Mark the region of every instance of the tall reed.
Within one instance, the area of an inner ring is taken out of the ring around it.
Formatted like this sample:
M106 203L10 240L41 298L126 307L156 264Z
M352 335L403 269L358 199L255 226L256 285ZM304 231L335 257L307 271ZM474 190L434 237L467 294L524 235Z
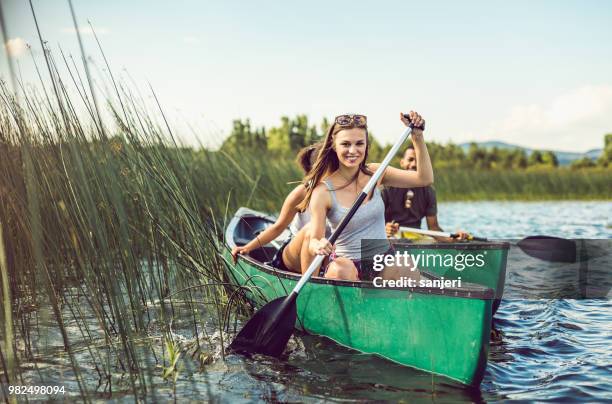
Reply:
M233 292L224 271L222 229L229 216L241 204L273 212L289 187L277 174L283 171L285 179L297 179L297 170L280 161L258 174L259 159L243 158L177 146L168 126L160 126L123 83L113 81L116 96L106 99L109 114L115 118L113 127L101 125L86 86L75 77L76 67L68 70L69 82L65 81L52 57L48 57L55 97L54 101L34 91L24 91L20 103L4 82L0 83L0 222L7 265L0 260L4 304L2 336L4 365L2 373L10 382L25 378L19 363L32 363L54 354L65 355L77 391L85 401L94 390L110 395L122 374L127 375L128 388L137 398L155 388L156 369L150 358L164 362L162 338L176 338L172 325L178 319L190 318L190 326L181 325L195 340L198 350L215 352L221 340L210 336L215 327L223 337L228 293ZM78 101L89 114L80 117L67 83L78 89ZM41 342L40 332L55 333L62 346ZM42 331L40 321L54 324ZM83 363L91 363L95 370L84 370ZM160 335L149 333L152 323ZM17 370L12 370L13 357Z

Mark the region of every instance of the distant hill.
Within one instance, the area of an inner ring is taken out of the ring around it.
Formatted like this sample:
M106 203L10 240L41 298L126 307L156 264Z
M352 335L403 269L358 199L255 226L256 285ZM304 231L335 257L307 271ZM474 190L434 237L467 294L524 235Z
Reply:
M601 155L603 149L594 149L583 153L573 152L553 151L560 165L569 165L572 161L586 157L595 160ZM484 142L475 142L479 147L483 147L487 149L491 149L495 147L499 149L521 149L525 151L527 155L530 155L535 149L528 148L499 141L486 141ZM470 146L471 142L458 144L466 153Z

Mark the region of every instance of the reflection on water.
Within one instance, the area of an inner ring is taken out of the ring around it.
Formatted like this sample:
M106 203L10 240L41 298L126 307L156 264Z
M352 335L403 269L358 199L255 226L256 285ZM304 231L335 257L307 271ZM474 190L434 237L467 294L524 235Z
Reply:
M244 358L233 354L221 359L219 344L197 346L192 334L192 313L179 305L174 306L173 332L183 351L176 389L177 400L220 400L229 402L276 401L368 400L409 401L461 401L472 402L516 400L556 400L567 398L577 401L603 401L612 396L612 352L610 348L612 305L608 299L537 299L545 288L556 280L575 277L577 264L555 264L539 262L512 248L504 298L493 324L503 337L491 346L488 366L480 388L469 388L443 378L401 366L371 355L362 354L340 346L325 338L300 334L290 341L288 353L280 360L263 357ZM518 238L535 234L546 234L569 238L612 238L610 223L611 204L603 202L549 202L543 203L495 202L473 203L445 203L439 206L440 221L445 229L463 229L492 238ZM37 362L22 363L24 384L63 384L71 395L78 395L79 387L50 314L43 308L38 314L40 334L34 335L32 349ZM122 360L113 354L112 343L120 343L95 334L91 338L99 340L99 348L90 350L75 339L71 341L78 348L74 358L82 369L82 382L94 398L107 399L111 390L113 398L131 401L129 373L121 367ZM172 383L162 379L163 349L161 334L155 327L155 318L150 316L149 332L137 345L143 355L147 355L149 368L144 374L152 388L145 393L147 397L163 401L174 399ZM202 314L202 328L218 343L219 337L212 316ZM94 364L98 360L111 361L116 371L109 380L99 373ZM76 322L67 320L67 331L72 338L79 334ZM208 355L215 361L203 365L197 358ZM92 332L97 329L94 317L89 313ZM606 263L597 261L597 266L611 268ZM207 307L200 307L198 313L207 313ZM593 259L609 259L609 255Z

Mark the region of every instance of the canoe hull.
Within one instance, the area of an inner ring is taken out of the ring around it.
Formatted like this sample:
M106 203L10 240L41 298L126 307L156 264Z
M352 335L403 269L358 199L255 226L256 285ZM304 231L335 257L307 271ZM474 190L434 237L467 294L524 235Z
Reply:
M448 291L375 288L370 282L353 282L313 278L304 287L297 298L297 316L296 327L312 334L328 337L338 343L365 353L374 354L404 365L441 375L468 385L478 385L481 381L486 367L492 318L493 291L489 288L477 287L468 293L464 290ZM228 274L234 283L244 287L246 297L258 307L278 297L288 295L299 279L297 275L277 270L262 263L266 251L262 250L252 256L241 257L236 265L232 264L231 257L226 253ZM232 235L237 225L230 223L226 236L229 246L234 243Z
M476 385L482 380L487 360L492 310L492 300L450 297L416 293L408 290L398 290L358 287L349 282L347 286L310 281L301 291L297 300L297 320L296 327L312 334L325 336L340 344L365 353L375 354L404 365L445 376L465 384ZM231 273L237 284L248 287L254 291L248 293L248 297L258 307L275 298L286 295L296 285L296 280L283 278L262 270L258 265L246 260L241 260Z

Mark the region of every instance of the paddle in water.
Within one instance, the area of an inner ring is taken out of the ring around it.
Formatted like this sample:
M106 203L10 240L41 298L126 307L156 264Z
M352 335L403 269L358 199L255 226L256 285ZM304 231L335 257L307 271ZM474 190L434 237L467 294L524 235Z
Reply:
M530 236L520 240L517 244L522 251L531 256L542 260L554 262L573 263L577 261L576 245L575 241L557 237L538 235L536 236Z
M316 269L320 267L325 256L317 255L306 271L288 296L275 299L265 305L248 321L229 346L230 351L248 354L256 353L279 357L282 354L293 332L297 316L296 300L301 289L310 278ZM412 126L406 129L388 153L383 161L363 189L361 193L329 239L330 244L334 244L359 207L376 185L393 158L411 133Z

